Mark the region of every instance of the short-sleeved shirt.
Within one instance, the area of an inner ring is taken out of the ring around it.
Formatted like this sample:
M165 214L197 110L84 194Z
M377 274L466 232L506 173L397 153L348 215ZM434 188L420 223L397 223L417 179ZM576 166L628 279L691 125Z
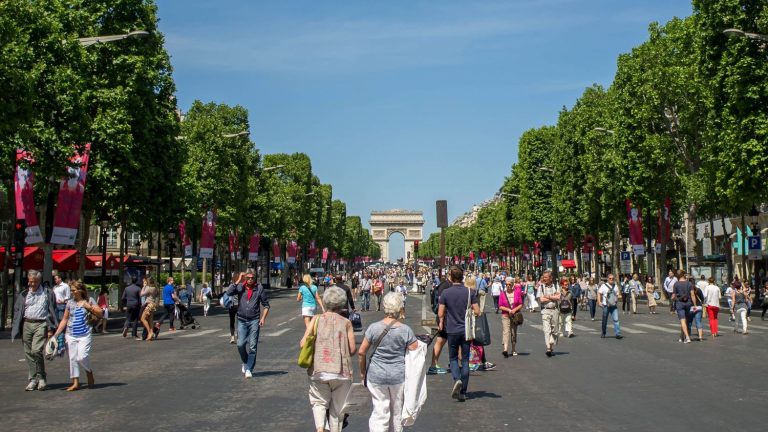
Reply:
M170 305L175 303L175 300L173 298L172 294L173 294L175 290L173 286L174 285L168 284L163 288L163 301L165 305Z
M53 290L57 303L65 304L71 297L71 291L69 285L63 282L54 286Z
M674 284L673 291L676 301L680 307L684 307L686 305L692 304L691 298L691 291L693 287L693 284L686 280L678 281Z
M315 297L318 289L314 284L309 287L303 284L298 288L302 298L302 308L316 308L317 306L316 298Z
M446 319L445 330L447 334L464 334L465 330L465 314L469 306L468 301L472 304L478 304L477 295L476 291L471 290L462 284L453 284L444 290L440 296L438 304L445 305L446 312L445 315Z
M611 287L608 283L604 283L599 287L598 292L601 297L602 302L601 303L602 306L607 306L607 296L610 290L612 289L616 298L618 298L619 292L617 283Z
M91 327L87 322L87 313L85 308L78 306L74 300L70 299L66 306L69 311L69 316L67 324L67 333L72 336L79 337L85 336L91 333Z
M369 382L380 385L395 385L402 384L405 380L405 357L409 345L413 344L416 340L413 330L407 325L400 323L392 327L372 355L368 370L367 377ZM387 325L382 320L372 324L366 329L364 338L372 345L377 341Z

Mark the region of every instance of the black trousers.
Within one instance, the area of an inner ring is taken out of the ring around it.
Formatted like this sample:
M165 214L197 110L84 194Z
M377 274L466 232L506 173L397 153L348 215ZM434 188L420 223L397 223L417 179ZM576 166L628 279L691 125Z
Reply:
M228 308L229 316L229 323L230 335L233 336L235 335L235 322L236 318L237 308L233 307Z
M622 311L631 312L631 293L623 293L622 296Z
M126 316L123 329L131 328L131 334L134 338L137 337L137 330L139 319L139 313L141 309L141 306L138 305L126 308Z
M158 327L162 325L167 316L169 318L169 322L170 328L174 328L175 312L175 304L164 304L164 311L158 323Z

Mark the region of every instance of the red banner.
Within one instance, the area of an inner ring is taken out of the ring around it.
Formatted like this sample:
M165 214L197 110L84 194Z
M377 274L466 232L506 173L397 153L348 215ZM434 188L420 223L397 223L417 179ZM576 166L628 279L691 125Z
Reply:
M625 202L626 206L627 217L629 228L630 240L630 244L635 245L644 245L642 230L642 218L641 209L632 206L631 202L628 198Z
M656 240L657 244L665 244L669 242L671 233L671 222L670 218L671 214L671 198L666 197L662 207L659 210L657 225L657 235Z
M292 264L296 262L296 258L298 254L298 246L296 241L292 240L288 242L287 247L287 252L288 256L287 260L289 264Z
M33 162L28 153L17 149L15 179L15 195L16 219L26 221L26 244L39 243L44 241L40 230L39 223L35 209L33 189L34 174L30 169L19 166L19 161L25 161L28 165Z
M311 240L309 245L309 249L308 253L309 255L309 259L313 260L317 258L318 253L318 249L317 249L315 240Z
M523 244L523 260L528 261L530 260L530 249L528 245L529 244Z
M216 222L216 210L208 209L202 223L202 231L199 256L202 258L212 259L215 242Z
M584 253L588 253L592 252L594 245L594 238L592 235L588 234L584 237L584 241L582 250Z
M514 246L513 245L510 249L510 257L515 258L516 256L516 250Z
M186 231L186 222L182 220L179 224L179 228L180 238L182 239L183 251L183 256L186 257L192 256L192 245L188 235Z
M80 216L86 182L90 147L90 142L85 147L84 154L76 153L70 159L71 166L66 167L67 173L61 180L53 226L51 244L74 245L80 225Z
M256 233L251 236L249 248L249 261L255 261L258 259L261 237L259 233Z
M567 241L566 249L568 253L570 253L574 252L575 247L574 246L574 242L573 237L569 237Z
M274 239L273 242L272 246L273 252L273 261L277 263L281 261L281 252L280 245L277 239Z
M326 247L322 249L321 262L324 263L327 261L329 253L329 251L327 247Z

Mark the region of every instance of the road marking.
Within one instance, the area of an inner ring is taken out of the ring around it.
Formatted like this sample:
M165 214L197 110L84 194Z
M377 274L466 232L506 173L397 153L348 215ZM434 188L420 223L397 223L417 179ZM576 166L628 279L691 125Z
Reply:
M536 324L532 324L531 327L535 328L541 331L543 331L543 326L541 325Z
M279 336L291 330L291 328L287 328L274 332L266 334L263 336L270 337L274 337Z
M283 321L285 322L282 322L277 325L278 327L288 323L288 321Z
M211 330L206 330L188 334L183 335L179 336L179 338L183 338L198 337L207 334L220 331L221 330L215 329Z
M656 330L667 333L674 334L678 334L680 330L673 330L665 328L660 326L647 324L635 324L633 325L639 326L645 328Z
M288 322L292 321L298 318L300 316L294 316L294 317L289 319Z
M589 327L577 324L572 324L573 328L577 329L578 330L590 333L598 333L598 331Z
M625 332L631 334L643 334L647 333L647 332L640 330L636 330L622 325L621 328L621 332Z
M220 337L228 337L233 336L229 334L231 333L224 333L217 336Z

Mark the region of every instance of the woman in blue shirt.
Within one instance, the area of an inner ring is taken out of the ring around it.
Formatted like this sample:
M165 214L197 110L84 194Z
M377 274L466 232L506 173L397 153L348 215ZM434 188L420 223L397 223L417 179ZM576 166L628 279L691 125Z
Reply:
M310 323L315 314L319 304L324 314L325 310L322 301L319 296L317 287L312 283L312 279L309 274L305 274L302 279L302 283L299 288L296 301L302 301L301 311L306 328L309 328Z
M89 389L94 387L94 377L90 365L90 352L92 339L91 332L91 326L87 321L87 314L90 313L98 319L102 319L102 311L98 306L90 303L88 294L85 285L80 281L73 281L69 283L72 295L68 302L61 321L54 336L56 337L66 330L65 336L70 362L70 376L73 384L65 390L70 391L78 390L80 384L79 375L80 367L86 370Z

